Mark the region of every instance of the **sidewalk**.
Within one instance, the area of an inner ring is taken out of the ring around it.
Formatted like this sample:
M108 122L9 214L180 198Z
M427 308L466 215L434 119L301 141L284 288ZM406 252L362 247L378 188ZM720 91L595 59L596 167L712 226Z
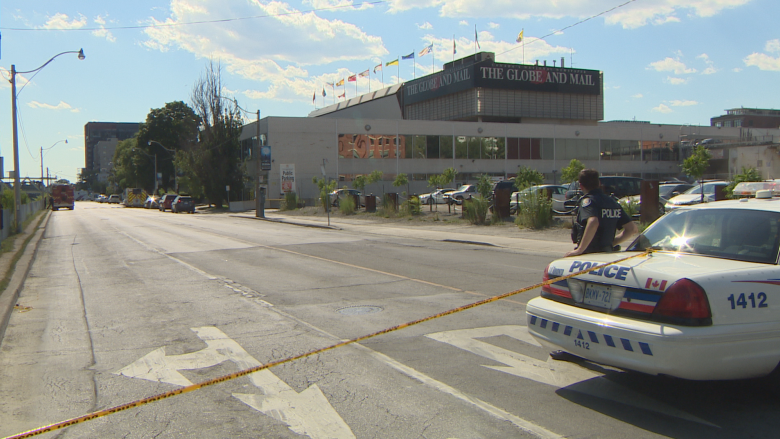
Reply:
M444 221L417 221L406 218L395 218L391 219L365 215L351 216L335 215L330 217L330 227L326 216L308 215L304 216L285 211L266 209L264 219L255 217L254 211L230 215L236 217L300 226L324 228L369 234L437 241L471 243L477 245L488 245L555 257L560 257L573 248L569 229L557 227L539 231L521 229L511 223L498 225L478 226L463 222L455 223Z
M27 225L21 234L14 236L14 246L11 251L0 254L0 279L10 275L10 281L4 290L0 291L0 347L4 337L4 333L10 317L33 261L51 214L51 210L43 210L43 219L36 217Z

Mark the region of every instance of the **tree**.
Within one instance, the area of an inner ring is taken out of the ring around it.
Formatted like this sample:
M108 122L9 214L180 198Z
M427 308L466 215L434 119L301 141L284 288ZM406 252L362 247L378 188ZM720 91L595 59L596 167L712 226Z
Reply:
M494 185L492 180L486 173L480 176L476 186L477 186L477 191L483 199L488 199L492 191Z
M406 174L404 173L399 173L396 177L392 184L395 187L399 187L405 185L407 185L407 193L408 191L408 186L409 182Z
M226 198L226 186L230 186L230 191L237 194L244 190L244 170L240 160L240 146L239 139L243 123L236 103L224 105L222 93L225 86L222 82L220 65L210 61L201 77L194 86L191 95L192 106L200 122L198 143L187 148L189 157L177 158L177 164L190 167L183 172L200 181L203 187L203 192L210 202L220 207Z
M324 209L327 213L330 202L329 198L329 194L335 189L337 185L337 181L333 180L329 181L324 178L320 179L315 176L312 178L312 182L316 185L320 191L320 199L322 203Z
M711 155L704 145L698 145L693 151L692 155L684 160L682 167L685 174L700 181L709 165L709 160L711 159ZM704 191L702 186L701 197L701 202L704 203ZM699 183L703 185L703 181Z
M729 184L724 190L724 191L729 199L733 196L733 191L737 184L743 182L759 182L763 180L763 179L760 173L756 168L752 167L744 167L744 165L741 169L741 173L734 175L733 180Z
M567 167L562 168L561 173L561 183L568 183L574 181L578 179L579 174L585 167L583 163L576 159L572 159Z
M175 174L176 170L175 160L177 151L186 149L196 143L198 139L198 128L201 120L191 107L181 101L165 103L165 107L151 110L146 117L146 121L140 128L136 136L138 143L138 148L143 149L148 155L157 155L157 172L161 174L161 187L165 189L174 188L177 181Z
M129 187L140 187L144 186L148 187L149 183L153 184L153 176L154 164L152 160L137 150L137 139L135 137L118 142L113 158L113 171L109 176L109 182L114 184L120 192Z
M539 185L543 184L544 180L544 176L538 171L534 169L527 167L519 167L517 175L515 178L515 186L520 190L527 188L534 185Z

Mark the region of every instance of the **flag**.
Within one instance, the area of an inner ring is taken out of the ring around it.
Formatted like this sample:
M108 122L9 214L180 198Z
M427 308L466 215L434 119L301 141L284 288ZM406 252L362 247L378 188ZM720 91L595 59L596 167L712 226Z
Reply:
M453 55L457 54L456 43L456 42L453 38Z
M374 73L376 73L378 69L379 70L381 71L383 66L382 63L379 64L378 65L374 67Z
M413 52L408 55L402 56L402 60L414 59L414 52Z
M335 86L334 82L326 82L326 85L331 86L329 87L334 88L334 84Z
M517 43L518 43L522 42L524 35L524 30L520 30L522 31L518 34L517 41L516 39Z
M323 86L322 92L322 96L325 97L327 96L326 92L324 87Z
M339 98L345 98L345 94L346 96L345 92L343 93L342 94L337 97Z
M313 94L313 103L316 102L316 90Z
M355 82L357 79L357 75L352 75L348 77L348 81L351 82Z
M478 48L481 49L481 47L478 40L478 37L477 28L475 24L475 43L476 43Z
M337 85L335 86L343 86L344 84L344 79L343 78L335 84Z
M432 44L422 50L419 54L420 57L424 56L433 51L433 42Z
M386 63L385 66L399 65L399 60L397 57L397 59Z
M359 73L359 76L362 77L368 77L370 75L370 71L368 68L366 71Z

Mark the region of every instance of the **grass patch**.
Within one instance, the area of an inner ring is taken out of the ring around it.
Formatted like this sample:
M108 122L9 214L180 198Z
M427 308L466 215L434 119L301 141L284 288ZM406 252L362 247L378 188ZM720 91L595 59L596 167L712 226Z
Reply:
M42 210L37 214L31 216L23 222L23 228L26 228L36 217L40 217L36 226L25 240L13 257L7 271L2 279L0 279L0 292L4 292L8 285L15 270L16 265L30 242L35 235L35 232L40 228L45 216L40 214L46 212L46 210ZM14 243L19 236L19 234L15 234L0 242L0 254L12 252Z

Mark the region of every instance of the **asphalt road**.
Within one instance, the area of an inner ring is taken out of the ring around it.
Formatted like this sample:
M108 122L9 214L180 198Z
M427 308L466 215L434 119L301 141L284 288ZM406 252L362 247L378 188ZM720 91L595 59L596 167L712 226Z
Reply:
M539 282L543 268L554 258L557 243L537 247L468 245L462 235L447 243L440 232L422 237L420 231L382 233L369 227L321 229L240 218L224 214L176 214L80 202L74 211L54 212L19 302L25 311L13 314L0 349L0 436L10 435L321 348ZM591 364L555 361L526 333L524 304L539 293L537 289L502 300L205 388L66 428L63 438L231 437L396 438L476 438L775 437L779 428L777 387L766 379L723 383L685 381L624 372Z

